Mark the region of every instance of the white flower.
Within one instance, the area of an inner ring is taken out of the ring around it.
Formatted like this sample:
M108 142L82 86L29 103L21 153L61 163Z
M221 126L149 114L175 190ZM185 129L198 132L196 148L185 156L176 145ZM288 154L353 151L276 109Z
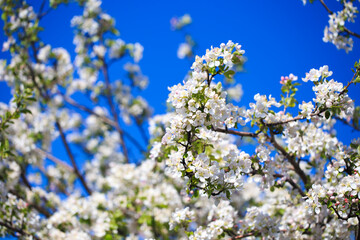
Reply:
M41 61L44 62L46 62L49 56L51 51L51 46L49 45L47 45L43 47L39 50L37 58Z
M101 58L103 58L104 57L106 52L106 48L102 45L94 45L93 48L93 50L96 55L97 56Z
M303 100L302 104L299 104L299 108L301 111L301 115L307 118L308 119L312 118L311 117L311 113L313 112L314 108L314 106L311 101L307 103L304 101Z
M191 46L187 43L181 43L179 46L177 53L178 58L183 59L188 56L191 56L192 52Z

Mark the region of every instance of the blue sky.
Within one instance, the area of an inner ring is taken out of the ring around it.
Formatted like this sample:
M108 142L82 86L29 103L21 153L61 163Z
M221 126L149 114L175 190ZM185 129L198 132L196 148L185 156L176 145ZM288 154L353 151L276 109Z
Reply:
M198 44L197 54L201 55L212 45L217 46L221 43L230 40L240 43L245 51L248 61L245 65L246 72L237 76L237 80L243 85L244 95L240 105L247 106L256 93L267 94L272 94L276 99L280 99L280 77L293 73L301 78L312 68L317 68L328 64L335 80L347 83L352 77L351 67L360 56L360 41L355 39L354 50L348 54L329 43L322 42L324 28L327 24L328 18L327 13L318 0L304 7L301 0L257 0L207 1L116 1L104 0L102 8L116 19L116 25L120 31L120 37L127 42L140 42L144 47L144 57L140 63L143 73L149 77L150 85L143 95L154 109L155 114L165 113L168 91L167 87L181 82L189 69L189 61L177 59L176 53L178 46L183 40L183 34L170 30L170 19L174 16L180 16L188 12L192 17L193 23L185 29ZM42 25L46 30L41 34L43 41L49 43L54 47L63 47L69 50L74 60L72 39L73 31L70 27L70 21L73 15L80 15L82 11L74 3L61 7L42 20ZM311 83L304 83L298 96L300 101L310 101L313 97L311 90ZM350 132L348 127L340 127L340 139L347 143L359 134ZM120 78L123 74L121 65L115 65L110 71L112 79ZM359 86L351 86L349 94L359 105L360 100ZM8 89L0 85L0 101L8 102L9 96ZM329 0L329 7L334 10L338 10L341 6L336 0ZM360 19L358 23L348 26L352 29L360 31ZM0 58L7 58L6 54L0 52ZM40 1L31 0L37 7ZM4 39L2 33L0 39Z

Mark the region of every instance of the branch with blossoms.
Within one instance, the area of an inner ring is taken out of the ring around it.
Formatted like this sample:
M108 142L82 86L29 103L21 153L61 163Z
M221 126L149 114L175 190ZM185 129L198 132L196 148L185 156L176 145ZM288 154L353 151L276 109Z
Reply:
M358 8L356 5L356 1L347 0L338 2L342 5L342 11L333 12L327 5L324 0L320 0L321 4L328 13L329 15L329 26L325 26L324 33L323 42L330 42L335 45L339 49L343 49L347 52L352 51L353 45L354 40L350 37L352 36L360 39L360 34L348 29L345 25L346 22L355 22L355 17L358 12ZM308 0L302 0L305 5ZM309 0L311 4L315 0Z
M14 227L10 224L5 222L0 221L0 226L7 227L5 228L10 229L13 233L12 235L15 237L19 236L16 233L20 234L21 236L34 238L34 239L38 240L41 239L36 236L36 235L26 232L28 231L18 228Z
M354 110L353 102L346 93L351 83L357 83L359 68L355 69L353 79L344 87L341 83L326 79L333 74L326 65L318 70L312 69L303 79L304 83L310 81L314 83L313 89L315 93L314 104L304 102L298 106L301 112L298 116L294 117L289 113L285 114L286 108L295 108L297 101L295 97L297 76L282 77L281 83L284 96L279 104L275 99L257 94L254 98L256 103L250 103L250 109L239 108L226 101L226 91L222 89L221 83L214 84L215 78L226 73L237 58L238 53L243 54L238 45L229 41L227 45L223 44L218 48L210 48L202 58L197 56L192 67L193 71L188 79L183 83L170 88L169 101L177 114L172 117L161 142L165 150L170 152L165 156L168 169L174 174L181 174L188 182L188 192L194 197L205 195L210 197L231 199L231 195L242 187L242 176L257 175L262 175L265 186L281 188L283 184L277 184L275 180L280 177L303 197L302 204L307 205L310 211L309 203L312 199L314 180L300 164L303 156L310 154L310 161L303 162L310 166L315 166L320 163L314 162L314 157L318 154L328 156L332 150L323 149L313 150L320 153L304 152L297 150L296 146L302 146L306 138L312 138L309 130L304 130L303 127L312 128L330 141L338 141L328 137L327 133L315 127L309 120L320 121L326 126L327 122L336 116L343 118L351 116ZM259 144L253 157L232 147L231 142L225 142L228 149L224 151L218 141L228 141L224 134L256 139ZM235 130L241 125L245 126L247 122L251 122L251 127L257 126L258 130L251 132ZM293 170L297 176L295 180L282 174ZM284 111L277 113L269 108L279 106L284 105ZM287 144L278 144L277 135L282 135ZM274 153L278 152L274 158L270 155ZM305 118L308 122L299 122ZM356 215L349 215L349 219ZM284 163L285 159L290 165Z
M299 115L291 119L286 120L284 121L269 123L265 124L268 126L274 126L283 124L291 122L310 118L318 116L321 116L321 114L327 111L331 112L331 107L325 105L320 107L320 109L318 105L311 113L306 113L305 115L305 111L302 115ZM347 93L349 86L355 82L356 84L359 80L360 74L360 69L356 62L355 64L357 67L354 74L352 78L348 83L341 91L339 94L339 98L342 94ZM321 73L324 71L320 69L319 72L315 72L317 70L313 69L312 71L314 71L312 73L310 72L305 79L307 82L307 80L312 78L311 74L319 75L319 74L324 76L322 77L328 77L328 75L322 75L325 73ZM340 117L335 116L338 120L343 121L345 120ZM318 78L315 77L316 82Z
M343 31L358 38L360 38L360 34L358 34L349 30L348 28L344 27L343 26ZM325 4L324 0L320 0L320 2L324 7L329 14L332 15L334 14L334 12L330 10L328 6ZM346 7L343 8L351 8L352 6L352 2L345 2L341 3ZM346 13L350 15L352 14L350 13ZM355 7L355 12L357 12L356 9ZM349 5L351 6L348 6Z

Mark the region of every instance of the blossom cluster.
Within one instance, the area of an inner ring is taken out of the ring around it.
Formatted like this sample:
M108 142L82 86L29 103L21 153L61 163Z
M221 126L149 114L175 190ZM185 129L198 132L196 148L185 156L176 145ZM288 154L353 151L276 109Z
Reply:
M344 26L346 21L350 22L354 22L355 15L358 11L356 6L354 6L352 1L344 1L343 6L345 7L336 13L329 15L329 26L325 26L324 33L323 42L330 42L335 45L339 49L343 49L347 52L351 51L353 47L353 39L348 35L342 34L344 30Z
M171 26L174 29L180 29L186 26L187 25L191 24L192 20L191 16L188 14L184 14L183 16L179 17L174 17L170 20Z
M310 80L310 81L314 82L313 90L316 96L313 100L318 109L321 111L325 108L330 110L334 106L333 111L339 115L344 118L347 116L352 115L354 110L353 101L349 97L345 91L343 84L334 80L335 79L328 80L326 79L332 75L332 71L329 71L328 66L326 65L317 70L318 69L311 69L309 73L307 73L305 78L302 80L306 82ZM315 106L310 102L305 105L301 106L302 113L308 118L310 118L309 111Z
M189 78L185 81L183 85L179 84L171 88L168 101L172 104L177 114L172 119L161 142L168 148L173 148L168 157L167 164L172 172L179 175L184 174L190 178L191 184L191 188L199 188L209 194L214 194L213 188L221 183L226 186L217 193L226 193L226 189L237 188L241 187L242 183L241 173L250 171L251 160L249 155L238 150L235 145L228 142L219 145L219 141L223 136L210 130L215 128L232 127L239 123L243 123L239 109L232 104L226 102L226 93L222 89L221 82L216 85L212 83L213 76L217 74L224 74L244 52L239 45L230 41L226 44L221 44L220 48L212 48L201 58L197 56L192 68L194 70ZM220 155L215 152L222 150ZM210 71L214 74L210 76ZM198 183L203 186L197 186Z
M335 12L331 10L327 4L323 0L321 3L326 11L327 11L329 15L328 26L325 27L324 31L323 42L329 42L335 45L338 49L342 49L346 51L346 53L352 51L354 42L352 36L359 37L359 34L350 30L345 26L346 22L355 23L356 14L358 13L358 8L356 5L356 1L347 0L343 1L337 1L342 5L342 10ZM302 1L305 6L308 0L302 0ZM308 2L312 3L315 2L311 0Z

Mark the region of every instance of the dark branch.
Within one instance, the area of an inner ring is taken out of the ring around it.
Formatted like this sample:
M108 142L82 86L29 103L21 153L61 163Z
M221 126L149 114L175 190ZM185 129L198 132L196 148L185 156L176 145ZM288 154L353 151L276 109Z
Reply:
M121 144L124 156L126 160L126 162L129 162L129 158L127 149L125 143L124 139L124 135L123 131L120 126L117 112L115 106L113 102L112 95L110 80L108 73L108 68L106 63L104 59L102 59L103 66L102 69L105 80L106 91L106 95L109 106L114 119L116 125L116 129L118 132L120 136Z
M358 34L350 30L344 26L343 27L344 30L343 31L349 34L358 38L360 38L360 34ZM330 10L328 6L325 4L324 0L320 0L320 2L326 10L330 15L334 14L334 12Z
M258 134L256 133L248 132L244 132L233 130L217 128L213 128L214 131L219 132L231 134L243 137L253 137L253 138L258 136Z
M290 154L280 145L279 145L275 139L274 134L270 132L271 135L270 140L270 141L272 144L282 155L286 157L290 163L294 168L294 170L299 176L302 180L304 184L306 189L310 188L309 183L309 179L302 169L300 167L295 158L295 157Z
M58 121L56 121L56 125L60 133L61 138L64 145L67 153L71 161L74 171L74 172L78 177L80 181L84 187L86 191L90 196L92 193L91 189L89 188L84 178L80 172L77 166L76 162L69 145L67 142L65 135L61 126Z
M15 233L18 233L23 236L30 236L37 240L40 240L40 238L35 235L30 233L25 230L18 228L15 227L8 223L1 221L0 222L0 226L2 226L6 228ZM16 237L16 236L14 233L13 235Z

